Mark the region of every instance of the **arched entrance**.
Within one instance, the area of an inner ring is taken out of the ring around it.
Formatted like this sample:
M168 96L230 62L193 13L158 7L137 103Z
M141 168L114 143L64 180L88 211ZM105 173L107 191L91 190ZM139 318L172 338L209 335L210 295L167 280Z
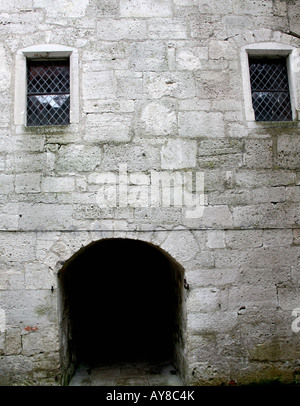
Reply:
M90 244L67 261L59 273L60 301L61 351L61 360L64 383L67 383L79 362L87 362L93 364L104 364L123 361L127 362L172 360L180 370L183 357L183 336L184 322L183 301L183 268L167 254L157 247L139 240L121 239L104 239Z

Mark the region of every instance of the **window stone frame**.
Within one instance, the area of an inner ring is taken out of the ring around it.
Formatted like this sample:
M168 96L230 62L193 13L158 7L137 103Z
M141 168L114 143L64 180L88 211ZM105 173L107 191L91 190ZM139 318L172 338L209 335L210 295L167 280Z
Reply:
M44 44L40 45L33 45L17 51L16 56L15 83L14 116L14 122L15 126L23 128L26 127L27 121L27 59L45 59L54 60L57 58L69 58L70 66L70 124L77 124L79 121L79 78L78 55L77 49L70 47L60 45L48 44Z
M293 121L297 121L300 120L300 49L293 46L279 43L269 42L265 43L248 44L242 48L240 57L241 65L242 79L244 102L245 119L249 122L254 122L258 123L255 119L255 115L252 103L252 96L250 80L249 61L249 57L263 56L267 58L269 56L285 56L287 59L287 66L292 113ZM265 120L263 123L267 123Z

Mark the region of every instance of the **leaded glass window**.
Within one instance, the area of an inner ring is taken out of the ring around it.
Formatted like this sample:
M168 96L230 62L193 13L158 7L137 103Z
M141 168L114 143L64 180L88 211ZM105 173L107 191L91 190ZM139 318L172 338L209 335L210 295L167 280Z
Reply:
M255 121L292 121L292 113L290 97L288 76L285 58L279 58L259 59L250 58L249 62L250 72L250 77L252 96L252 103L255 114Z
M70 83L69 60L37 61L29 60L27 71L27 126L63 125L69 124L70 102Z

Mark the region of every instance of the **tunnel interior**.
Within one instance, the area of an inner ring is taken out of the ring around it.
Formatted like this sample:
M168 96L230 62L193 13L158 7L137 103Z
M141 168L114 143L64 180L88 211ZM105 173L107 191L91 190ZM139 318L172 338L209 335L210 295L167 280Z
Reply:
M165 253L153 245L141 241L125 239L107 239L90 244L72 257L64 266L59 274L60 297L61 353L65 370L72 370L81 362L87 362L92 365L119 362L154 361L173 360L182 344L183 313L182 308L183 275L181 267Z

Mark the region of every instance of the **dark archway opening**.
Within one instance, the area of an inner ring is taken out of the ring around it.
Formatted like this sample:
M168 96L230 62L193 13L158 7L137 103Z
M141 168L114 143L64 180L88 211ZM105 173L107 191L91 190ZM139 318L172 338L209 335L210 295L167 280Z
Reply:
M153 245L140 241L125 239L108 239L92 243L79 252L66 263L59 274L60 283L61 343L61 352L64 380L68 381L79 362L87 362L91 364L104 364L116 362L157 361L180 359L183 342L182 332L183 326L182 298L183 282L183 269L165 253Z

